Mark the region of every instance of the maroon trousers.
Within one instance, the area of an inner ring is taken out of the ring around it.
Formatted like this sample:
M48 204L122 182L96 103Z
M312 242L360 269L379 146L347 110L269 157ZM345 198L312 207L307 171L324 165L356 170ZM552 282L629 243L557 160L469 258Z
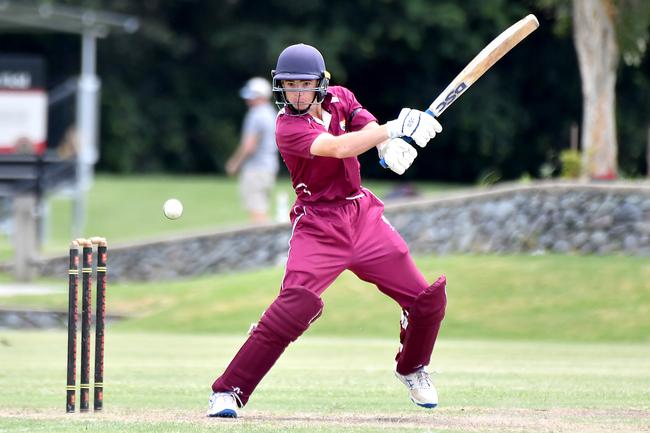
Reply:
M344 270L349 269L363 280L375 284L380 290L398 303L408 318L408 327L403 320L400 336L401 349L396 358L398 373L408 374L429 363L431 354L445 310L446 300L444 276L430 286L414 264L406 244L383 215L383 203L365 189L365 194L342 205L329 207L295 206L292 211L293 229L286 269L279 296L264 313L257 326L221 376L211 385L214 392L236 392L244 405L253 391L290 343L297 339L321 313L323 306L320 295Z

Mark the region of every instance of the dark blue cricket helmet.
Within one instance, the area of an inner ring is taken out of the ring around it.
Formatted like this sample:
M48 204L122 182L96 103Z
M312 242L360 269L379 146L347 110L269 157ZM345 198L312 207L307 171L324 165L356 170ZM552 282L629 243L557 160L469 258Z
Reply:
M326 70L324 60L322 55L317 49L312 46L301 43L289 46L282 51L278 58L276 68L271 72L273 81L273 93L276 103L280 106L287 107L287 103L281 81L286 80L318 80L317 87L313 89L316 93L316 97L314 103L318 104L322 102L326 95L330 77L330 73Z

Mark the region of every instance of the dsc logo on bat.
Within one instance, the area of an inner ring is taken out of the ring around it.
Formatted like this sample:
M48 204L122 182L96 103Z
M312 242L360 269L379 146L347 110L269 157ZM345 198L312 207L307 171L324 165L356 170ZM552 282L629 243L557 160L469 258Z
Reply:
M440 113L468 88L468 86L462 81L458 86L449 93L445 98L436 108L436 113Z

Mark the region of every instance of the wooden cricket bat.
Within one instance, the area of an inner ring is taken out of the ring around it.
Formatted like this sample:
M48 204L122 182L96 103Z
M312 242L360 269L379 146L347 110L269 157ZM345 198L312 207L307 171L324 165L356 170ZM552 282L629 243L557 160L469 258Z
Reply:
M473 58L471 62L455 77L440 95L438 95L425 112L430 115L436 118L444 111L475 82L501 58L515 46L540 26L537 18L532 14L529 15L512 25L493 40ZM410 137L403 137L410 144L414 144ZM383 159L379 161L383 167L388 168Z
M540 26L537 19L532 13L511 26L494 39L482 50L474 58L451 82L447 87L432 103L426 111L430 115L437 117L447 108L489 69L508 52L515 46Z

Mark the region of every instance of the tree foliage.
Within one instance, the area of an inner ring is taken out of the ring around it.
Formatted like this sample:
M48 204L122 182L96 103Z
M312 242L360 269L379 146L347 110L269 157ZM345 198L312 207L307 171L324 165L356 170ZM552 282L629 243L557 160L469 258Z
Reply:
M511 179L527 174L537 176L543 163L558 163L559 152L568 146L570 124L581 117L580 81L570 35L550 31L560 21L553 11L536 0L408 0L359 0L351 3L316 0L297 2L238 0L148 0L140 3L123 0L67 0L67 4L121 12L140 17L143 27L134 35L111 35L98 43L98 71L102 81L101 160L99 169L115 172L219 172L236 144L245 107L236 92L251 75L268 76L280 51L288 44L303 42L315 45L323 52L334 83L352 88L361 102L383 122L395 117L402 106L426 107L454 76L497 34L528 13L536 13L542 27L497 64L440 118L445 131L423 150L405 178L473 181L488 173L498 173L500 178ZM3 50L41 52L48 58L51 85L78 71L78 37L51 35L2 35ZM621 134L635 143L628 152L625 138L621 142L621 162L630 174L643 171L643 158L637 155L638 139L650 112L646 104L620 121ZM620 84L619 89L625 96L636 97L639 85L648 90L647 70L622 71L633 82ZM378 166L375 152L361 156L364 175L376 177L393 176ZM629 107L622 105L618 114L628 113Z
M647 50L648 42L650 38L650 2L643 0L619 0L615 2L615 8L614 12L619 44L623 59L627 65L639 66Z

